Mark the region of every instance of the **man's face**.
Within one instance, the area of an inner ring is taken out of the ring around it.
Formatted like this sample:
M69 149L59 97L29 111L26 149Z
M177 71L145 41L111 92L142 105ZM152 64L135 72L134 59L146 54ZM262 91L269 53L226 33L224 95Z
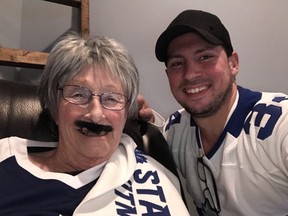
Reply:
M166 72L168 77L172 93L178 102L189 112L195 117L207 117L213 115L230 99L233 85L238 69L238 57L236 53L233 53L231 57L227 57L226 53L222 46L210 44L195 33L187 33L177 37L169 43L167 53Z

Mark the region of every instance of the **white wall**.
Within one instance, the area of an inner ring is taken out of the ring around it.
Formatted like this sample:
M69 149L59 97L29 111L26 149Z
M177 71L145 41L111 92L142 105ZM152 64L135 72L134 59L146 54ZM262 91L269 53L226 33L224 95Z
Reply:
M206 10L216 14L220 17L230 32L234 49L240 54L240 72L237 79L239 84L256 90L267 91L280 91L288 93L287 82L288 78L286 57L288 49L288 30L287 26L288 14L288 0L282 0L204 0L126 0L90 0L90 16L91 34L106 35L117 39L126 45L134 57L140 73L141 81L140 89L151 105L165 117L179 107L171 95L164 69L164 65L156 60L154 53L155 43L158 37L172 20L177 15L184 9L197 9ZM0 44L7 47L40 50L48 50L56 39L70 29L77 30L77 13L68 7L37 0L0 0L0 7ZM25 73L18 73L17 78L26 81L32 79L40 72L29 74L26 69ZM2 72L4 68L0 66Z
M0 47L2 47L19 48L20 44L21 29L22 9L22 1L13 0L7 1L2 1L0 0L0 27L1 31L0 36ZM10 67L1 67L0 65L0 78L13 79L15 78L15 69ZM10 15L13 14L13 16Z

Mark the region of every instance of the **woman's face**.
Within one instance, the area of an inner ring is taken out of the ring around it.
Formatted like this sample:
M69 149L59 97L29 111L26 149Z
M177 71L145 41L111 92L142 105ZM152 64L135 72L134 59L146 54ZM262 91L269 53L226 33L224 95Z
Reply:
M107 160L115 150L119 144L120 140L127 116L127 108L117 111L108 110L101 105L99 95L103 93L113 92L123 94L125 93L119 80L112 78L111 73L99 67L91 67L81 72L65 85L75 85L84 87L91 91L94 95L88 103L83 105L77 105L69 102L61 95L58 102L58 114L55 120L58 125L59 131L59 145L58 149L64 149L65 153L71 157L73 157L80 161L90 161L93 165L101 163ZM90 130L85 123L93 123ZM112 131L108 130L111 126ZM75 123L80 121L80 124Z

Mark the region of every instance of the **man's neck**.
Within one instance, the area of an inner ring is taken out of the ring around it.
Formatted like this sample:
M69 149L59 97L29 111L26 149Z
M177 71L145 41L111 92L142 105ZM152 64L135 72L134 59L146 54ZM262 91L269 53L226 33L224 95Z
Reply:
M219 111L212 116L211 116L204 118L194 118L194 120L198 126L199 128L202 145L204 149L205 154L207 154L212 148L215 144L219 138L224 128L229 114L231 110L236 99L237 93L237 88L236 84L233 88L231 96L229 100L223 105L221 109L217 110Z

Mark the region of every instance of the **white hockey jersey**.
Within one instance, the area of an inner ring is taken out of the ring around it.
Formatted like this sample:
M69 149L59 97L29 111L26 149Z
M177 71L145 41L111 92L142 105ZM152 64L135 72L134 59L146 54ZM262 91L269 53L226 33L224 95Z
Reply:
M124 134L121 139L121 143L110 159L105 163L82 172L74 176L69 174L44 171L30 162L28 158L27 147L56 147L57 143L40 142L13 137L7 138L0 140L0 215L36 215L47 216L73 215L82 216L127 215L131 216L136 215L184 215L189 215L189 214L182 200L178 179L169 171L153 159L136 149L136 145L130 137Z
M203 156L203 161L210 169L213 174L217 187L221 210L219 215L227 215L232 216L243 215L247 216L280 215L288 215L288 96L280 93L267 93L253 92L238 86L238 95L222 133L212 150L208 154ZM197 158L201 157L202 148L197 126L189 114L183 108L169 117L164 129L164 133L166 137L177 165L187 182L186 186L189 193L195 201L199 215L209 215L203 195L205 187L199 177L197 171ZM212 184L212 179L208 179L210 185L209 189L213 191Z

